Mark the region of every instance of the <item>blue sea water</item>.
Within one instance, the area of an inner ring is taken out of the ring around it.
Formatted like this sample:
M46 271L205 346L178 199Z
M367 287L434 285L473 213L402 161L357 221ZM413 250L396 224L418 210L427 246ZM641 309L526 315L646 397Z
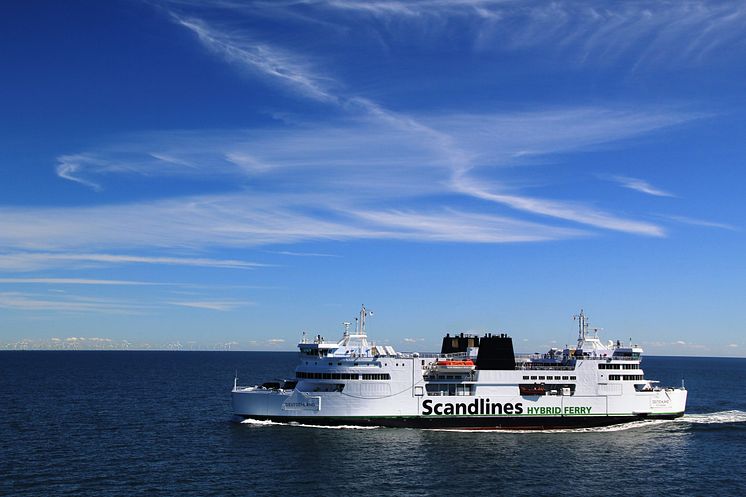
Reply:
M229 393L236 370L243 385L291 375L298 356L293 353L214 352L60 352L22 351L0 353L0 496L99 496L402 495L592 495L746 495L746 359L645 357L643 364L647 377L661 380L664 385L679 385L683 376L689 391L688 414L679 420L648 422L609 428L555 432L461 432L379 428L369 429L306 427L264 423L232 422Z

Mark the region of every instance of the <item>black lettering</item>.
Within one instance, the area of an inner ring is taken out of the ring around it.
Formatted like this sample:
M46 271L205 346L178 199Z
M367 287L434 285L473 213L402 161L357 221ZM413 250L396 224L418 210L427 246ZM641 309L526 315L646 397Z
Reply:
M431 404L432 404L432 400L428 399L423 401L422 405L423 411L423 415L429 415L432 413L432 409Z
M443 411L443 414L448 415L453 415L454 413L454 406L451 404L446 404Z
M504 413L507 414L512 414L513 412L514 407L513 404L507 403L504 406Z
M515 414L522 414L523 412L523 407L522 403L516 403L514 406L515 410L514 411Z
M480 407L479 400L475 399L474 402L468 405L468 414L472 415L476 415L480 413Z
M440 415L443 414L442 411L442 404L439 403L434 405L434 411L436 415Z
M498 403L492 403L491 406L491 414L495 415L496 414L502 414L502 405Z
M467 405L463 403L460 403L455 405L455 414L459 415L463 415L467 414Z

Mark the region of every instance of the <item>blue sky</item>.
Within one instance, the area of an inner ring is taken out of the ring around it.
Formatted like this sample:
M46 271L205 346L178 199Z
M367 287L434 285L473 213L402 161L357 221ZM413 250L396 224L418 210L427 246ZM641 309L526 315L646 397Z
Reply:
M508 331L525 353L574 341L573 315L583 306L606 338L631 338L655 355L745 355L746 269L744 254L746 93L746 4L742 2L535 2L451 0L341 2L334 0L244 2L175 0L112 2L23 2L4 7L0 22L0 340L6 348L18 344L91 347L164 347L178 342L182 347L292 350L302 330L335 338L363 302L376 313L368 328L373 338L405 350L434 350L446 331Z

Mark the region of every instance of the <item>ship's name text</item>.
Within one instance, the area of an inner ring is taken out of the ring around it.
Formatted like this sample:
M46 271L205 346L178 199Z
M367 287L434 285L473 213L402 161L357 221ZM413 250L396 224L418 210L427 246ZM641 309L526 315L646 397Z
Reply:
M490 399L481 398L477 399L470 403L463 402L457 403L449 403L435 402L431 399L427 399L422 402L422 415L500 415L504 414L508 415L512 414L519 415L524 413L523 403L498 403L490 402Z
M569 406L561 407L556 406L552 407L527 407L527 414L532 415L590 415L592 407L580 406Z
M445 402L436 402L431 399L427 399L422 402L422 415L522 415L558 416L591 415L592 406L549 406L545 407L531 406L524 409L523 403L501 403L491 402L490 399L481 398L470 402L459 402L455 403Z

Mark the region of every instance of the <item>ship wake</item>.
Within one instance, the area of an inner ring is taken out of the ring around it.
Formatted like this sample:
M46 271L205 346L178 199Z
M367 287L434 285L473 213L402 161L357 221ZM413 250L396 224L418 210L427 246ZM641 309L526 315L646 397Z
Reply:
M439 429L430 431L441 431L471 433L482 433L487 432L491 433L532 434L563 433L594 433L615 432L663 426L680 426L688 424L699 425L718 425L723 424L746 423L746 412L738 410L729 410L709 413L695 414L687 414L682 417L671 420L642 420L622 424L599 427L576 428L525 430L501 429L482 430L464 429Z
M327 429L346 430L369 430L382 428L378 426L367 426L345 425L320 425L308 424L293 422L279 422L267 420L259 420L247 418L240 421L240 424L248 425L254 427L280 426Z
M738 410L729 410L723 411L700 414L687 414L684 416L675 420L675 422L681 423L700 424L721 424L742 423L746 423L746 412Z

